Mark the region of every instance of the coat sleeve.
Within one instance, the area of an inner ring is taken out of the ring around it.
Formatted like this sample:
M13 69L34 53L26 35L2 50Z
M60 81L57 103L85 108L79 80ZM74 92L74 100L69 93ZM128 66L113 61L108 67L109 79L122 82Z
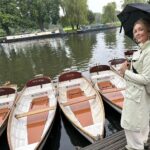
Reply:
M142 70L142 72L138 74L131 72L133 71L127 70L126 69L125 74L124 78L129 81L131 82L135 82L133 83L141 85L146 85L150 83L150 52L148 53L144 56Z

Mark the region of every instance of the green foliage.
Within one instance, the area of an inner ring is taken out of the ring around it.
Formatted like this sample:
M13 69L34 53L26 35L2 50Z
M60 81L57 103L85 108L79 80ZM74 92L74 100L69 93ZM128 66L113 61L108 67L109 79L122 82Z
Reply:
M102 22L102 23L106 23L115 22L117 20L116 15L116 3L114 2L110 2L112 3L109 3L105 6L103 7Z
M36 25L43 31L47 24L51 23L52 24L56 24L58 22L59 16L59 0L33 0L35 1L27 0L20 0L19 2L19 6L23 15L23 16L27 22L30 22L30 25ZM32 20L32 22L28 21L31 20Z
M0 38L2 35L2 37L6 35L5 31L1 29L0 30Z
M1 0L0 3L1 8L0 9L0 26L8 35L11 34L10 28L12 27L16 27L17 25L18 24L19 24L21 20L21 16L19 12L19 9L18 9L16 0L8 0L10 1L6 0L8 1L4 0Z
M88 21L90 24L94 22L95 20L95 16L93 12L89 10L88 9L88 14L87 18L88 16Z
M101 23L101 16L103 16L99 13L94 13L95 17L95 23Z
M1 28L5 31L7 35L10 35L12 30L13 31L20 30L24 31L31 28L34 29L40 28L42 31L51 24L57 24L57 23L59 19L59 10L60 0L16 0L0 0L0 28Z
M88 14L87 0L61 0L61 5L63 9L67 21L72 27L72 29L74 29L75 24L78 29L79 27L79 25L87 22L87 12Z

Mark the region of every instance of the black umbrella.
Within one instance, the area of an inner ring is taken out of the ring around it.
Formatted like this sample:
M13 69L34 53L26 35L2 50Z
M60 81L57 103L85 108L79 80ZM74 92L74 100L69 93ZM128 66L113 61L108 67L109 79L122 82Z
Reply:
M126 35L132 39L133 39L133 29L134 23L138 20L142 18L148 20L150 20L150 4L138 3L130 3L132 4L127 4L126 6L121 13L117 15L117 16L121 22L121 26L124 28L125 34Z

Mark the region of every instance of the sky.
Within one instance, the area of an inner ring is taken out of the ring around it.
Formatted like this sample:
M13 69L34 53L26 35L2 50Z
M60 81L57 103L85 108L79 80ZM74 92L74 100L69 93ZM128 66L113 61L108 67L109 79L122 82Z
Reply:
M121 10L121 3L122 5L121 0L87 0L88 6L91 11L92 9L92 12L95 12L102 13L102 10L103 6L107 5L107 3L114 2L116 2L117 8L117 10Z

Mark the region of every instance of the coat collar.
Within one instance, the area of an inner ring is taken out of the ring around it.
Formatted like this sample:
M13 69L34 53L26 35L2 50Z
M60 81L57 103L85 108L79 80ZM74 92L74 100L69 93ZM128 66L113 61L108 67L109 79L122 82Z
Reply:
M143 43L140 43L139 45L141 49L142 50L147 49L145 48L150 47L150 40L146 41L143 45Z

